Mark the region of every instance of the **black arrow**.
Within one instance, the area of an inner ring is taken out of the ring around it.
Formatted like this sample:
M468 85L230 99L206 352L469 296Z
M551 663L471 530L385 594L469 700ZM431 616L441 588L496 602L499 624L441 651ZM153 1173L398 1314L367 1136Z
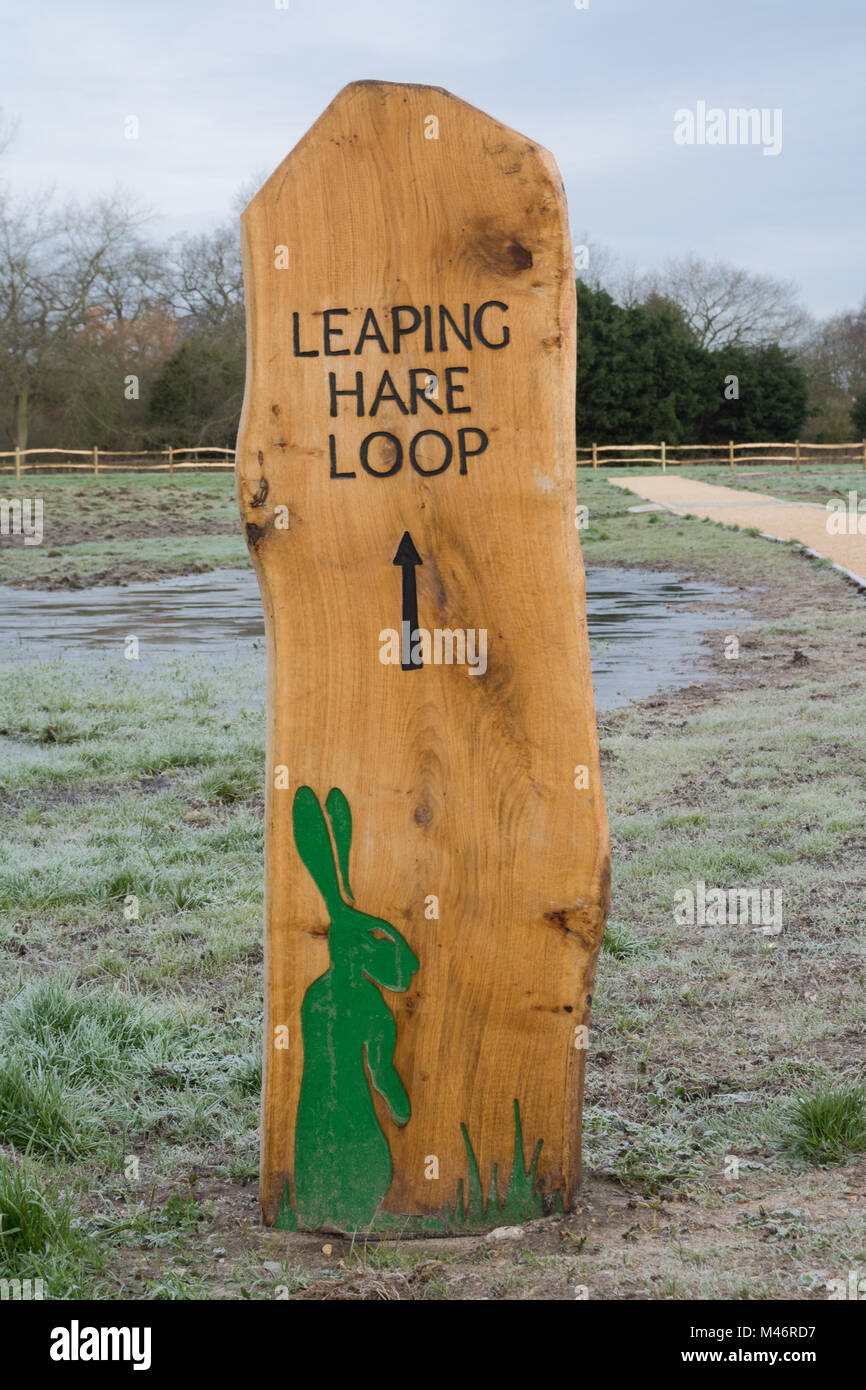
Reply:
M402 568L402 587L401 668L405 670L420 669L424 663L421 658L413 659L412 646L418 626L418 608L415 567L423 562L408 531L404 531L392 563Z

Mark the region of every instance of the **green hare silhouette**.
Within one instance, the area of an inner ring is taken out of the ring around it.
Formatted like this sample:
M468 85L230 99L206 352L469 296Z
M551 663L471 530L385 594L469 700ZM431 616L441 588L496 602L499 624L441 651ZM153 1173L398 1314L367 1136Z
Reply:
M334 841L316 794L307 786L297 789L293 805L294 838L300 857L320 891L330 916L328 939L331 966L307 988L301 1010L304 1062L295 1133L294 1178L296 1210L305 1225L312 1228L327 1225L353 1229L370 1225L392 1181L393 1171L389 1145L375 1112L370 1083L386 1101L395 1124L404 1125L412 1113L408 1096L392 1061L397 1038L395 1019L377 987L403 992L420 964L401 934L393 925L355 909L349 884L348 865L352 831L351 811L343 791L332 787L325 804Z

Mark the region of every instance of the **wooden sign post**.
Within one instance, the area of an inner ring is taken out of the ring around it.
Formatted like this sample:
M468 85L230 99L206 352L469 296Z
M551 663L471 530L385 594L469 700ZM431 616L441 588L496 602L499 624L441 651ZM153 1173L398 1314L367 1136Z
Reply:
M266 1222L317 1229L458 1231L519 1221L570 1206L579 1179L581 1097L594 972L607 909L609 865L575 506L575 290L564 196L553 158L538 146L439 88L360 81L344 89L252 200L242 218L248 322L247 386L236 460L241 511L263 598L268 638L268 756L266 820L266 1001L261 1202Z

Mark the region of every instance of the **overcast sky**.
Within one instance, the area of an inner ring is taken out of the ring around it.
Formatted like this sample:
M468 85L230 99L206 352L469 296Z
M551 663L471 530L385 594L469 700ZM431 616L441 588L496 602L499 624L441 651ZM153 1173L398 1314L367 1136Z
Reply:
M574 241L597 241L646 270L682 252L722 259L798 281L807 307L818 316L859 305L866 296L864 138L866 19L863 0L592 0L582 10L571 0L286 0L191 0L0 0L4 59L0 103L20 127L0 166L0 176L15 190L45 185L85 198L123 184L159 214L155 233L203 230L229 215L240 188L273 169L343 85L360 77L428 83L445 87L552 150L565 179ZM782 109L782 152L766 156L759 145L677 145L674 112L708 106ZM123 138L128 115L140 118L139 140Z

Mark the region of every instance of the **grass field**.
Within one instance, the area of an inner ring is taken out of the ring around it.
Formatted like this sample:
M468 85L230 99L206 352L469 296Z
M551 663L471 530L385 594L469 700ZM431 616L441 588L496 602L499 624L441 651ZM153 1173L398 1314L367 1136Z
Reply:
M830 567L741 531L664 514L628 512L637 499L581 468L578 490L591 515L582 539L587 563L670 569L737 589L742 603L738 658L726 658L723 632L709 638L691 686L600 716L600 734L613 844L612 910L595 997L587 1076L584 1191L579 1211L528 1225L518 1238L361 1242L258 1229L256 1193L262 980L264 658L256 653L239 665L186 660L155 665L100 658L74 672L60 662L15 664L0 684L0 1003L0 1277L43 1278L47 1297L328 1299L627 1298L827 1298L826 1281L866 1272L866 1103L862 1093L866 960L866 599ZM228 476L116 477L4 480L0 493L44 498L45 539L39 548L0 542L0 582L49 587L114 582L248 563ZM696 885L780 889L785 907L782 933L676 924L674 894ZM767 477L695 468L698 478L819 502L863 485L863 472L766 469Z

